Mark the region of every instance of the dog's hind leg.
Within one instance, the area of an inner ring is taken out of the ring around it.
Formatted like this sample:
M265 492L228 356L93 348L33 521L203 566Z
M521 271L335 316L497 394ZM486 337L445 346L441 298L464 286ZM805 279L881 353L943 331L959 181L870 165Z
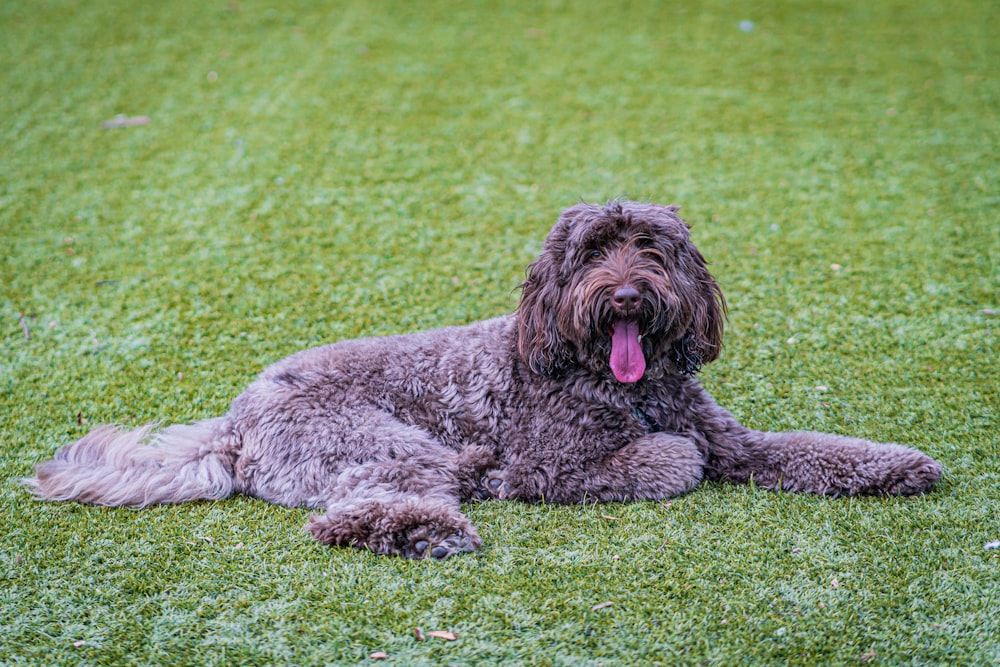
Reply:
M306 527L317 540L330 545L366 548L376 553L414 558L432 557L442 559L460 552L473 551L482 543L473 525L460 511L462 455L443 449L393 460L368 463L348 468L338 476L324 514L312 516Z
M247 495L288 505L326 508L326 513L313 516L306 527L317 540L329 545L361 547L380 554L442 558L479 547L481 542L473 526L459 510L460 501L475 498L483 471L496 465L488 447L468 446L461 449L446 445L424 428L405 422L389 412L365 404L337 403L329 396L318 391L288 395L279 386L255 393L236 407L243 426L243 448L236 468Z
M324 514L312 516L306 527L317 540L330 545L366 548L376 553L414 558L430 557L443 559L460 552L474 551L482 543L474 526L460 510L460 499L471 497L468 479L478 479L484 466L492 464L492 457L485 457L473 447L459 453L442 447L432 447L426 451L400 458L365 463L348 468L337 476Z
M385 486L365 486L329 504L325 513L312 516L305 528L319 541L329 545L366 548L377 554L394 555L418 559L428 557L443 559L461 552L470 552L481 546L481 539L469 519L460 512L457 502L451 498L402 493Z

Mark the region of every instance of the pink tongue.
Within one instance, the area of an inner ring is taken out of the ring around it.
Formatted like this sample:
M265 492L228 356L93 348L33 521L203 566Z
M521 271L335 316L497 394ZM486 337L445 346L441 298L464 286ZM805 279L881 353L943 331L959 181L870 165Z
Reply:
M610 365L613 372L618 381L624 383L634 383L641 379L646 369L646 364L639 339L638 324L630 321L620 320L615 322L612 338L612 347L610 359Z

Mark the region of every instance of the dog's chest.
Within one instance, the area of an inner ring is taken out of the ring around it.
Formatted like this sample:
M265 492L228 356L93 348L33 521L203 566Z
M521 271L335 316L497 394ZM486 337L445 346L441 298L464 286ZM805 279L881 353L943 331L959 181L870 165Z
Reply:
M575 456L582 460L599 458L619 449L641 436L661 430L654 416L628 402L602 401L591 394L582 396L564 391L533 396L534 400L521 402L515 408L511 416L508 444L512 452L530 451L540 454L547 451L561 459L567 456Z

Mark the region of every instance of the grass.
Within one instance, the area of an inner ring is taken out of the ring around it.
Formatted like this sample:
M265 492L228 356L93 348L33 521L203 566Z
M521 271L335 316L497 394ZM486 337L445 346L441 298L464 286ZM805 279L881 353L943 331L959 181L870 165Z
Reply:
M69 2L0 3L0 279L0 662L7 664L303 665L364 662L383 650L394 664L983 664L1000 663L1000 553L983 547L1000 536L1000 467L997 310L1000 279L1000 83L995 11L985 3L760 2L638 3L265 2ZM243 499L135 511L33 502L16 481L53 450L99 422L183 422L219 414L263 366L301 348L348 337L394 333L487 318L513 309L519 279L562 206L620 195L679 203L731 304L726 352L702 374L708 390L746 422L762 429L812 428L915 444L945 463L945 479L930 496L905 499L828 499L709 484L672 503L570 507L488 503L467 507L487 543L480 552L441 563L404 561L321 547L300 530L308 513ZM149 116L147 126L105 131L100 124L118 114ZM459 639L415 641L414 629L455 631Z

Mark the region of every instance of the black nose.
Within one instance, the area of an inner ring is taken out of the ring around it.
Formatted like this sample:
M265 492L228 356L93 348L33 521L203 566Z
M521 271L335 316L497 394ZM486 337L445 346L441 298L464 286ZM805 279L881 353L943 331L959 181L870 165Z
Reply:
M641 298L639 293L635 288L630 285L625 285L617 290L613 296L612 302L616 308L626 311L630 311L635 309L639 306Z

